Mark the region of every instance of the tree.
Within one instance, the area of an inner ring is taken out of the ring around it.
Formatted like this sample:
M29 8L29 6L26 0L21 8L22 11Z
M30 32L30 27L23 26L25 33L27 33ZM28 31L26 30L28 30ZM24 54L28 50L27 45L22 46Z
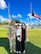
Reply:
M15 21L17 23L23 23L19 21L21 20L12 20Z
M1 25L4 23L0 22L0 26Z
M8 22L6 20L2 23L8 25Z

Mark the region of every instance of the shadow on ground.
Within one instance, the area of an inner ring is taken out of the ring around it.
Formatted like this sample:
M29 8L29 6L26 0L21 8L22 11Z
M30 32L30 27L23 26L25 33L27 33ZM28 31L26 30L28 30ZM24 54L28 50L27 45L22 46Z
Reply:
M27 42L26 45L26 53L24 54L41 54L41 48L38 47L34 45L30 42ZM5 47L6 51L7 49L8 54L12 54L9 52L9 42L8 38L0 38L0 46ZM11 53L14 54L18 54L16 53ZM22 53L21 52L21 54L22 54Z

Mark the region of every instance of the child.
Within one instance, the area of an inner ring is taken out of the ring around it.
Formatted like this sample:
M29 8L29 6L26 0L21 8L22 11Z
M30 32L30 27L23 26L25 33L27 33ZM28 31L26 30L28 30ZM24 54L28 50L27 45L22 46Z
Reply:
M16 51L17 53L21 53L21 41L20 43L21 39L21 29L19 25L17 25L16 34Z

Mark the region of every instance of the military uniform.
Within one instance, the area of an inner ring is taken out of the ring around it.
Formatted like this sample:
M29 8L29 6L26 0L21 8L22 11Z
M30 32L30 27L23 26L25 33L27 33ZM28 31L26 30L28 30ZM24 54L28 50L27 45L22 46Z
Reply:
M15 45L16 33L16 26L9 26L8 31L9 37L10 49L11 50L15 50Z

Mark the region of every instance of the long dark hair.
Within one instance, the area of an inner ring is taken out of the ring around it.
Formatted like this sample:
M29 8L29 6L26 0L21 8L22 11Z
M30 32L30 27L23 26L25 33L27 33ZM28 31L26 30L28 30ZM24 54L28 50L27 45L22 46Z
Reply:
M26 30L26 24L24 23L22 23L21 27L22 29L24 24L25 28Z

